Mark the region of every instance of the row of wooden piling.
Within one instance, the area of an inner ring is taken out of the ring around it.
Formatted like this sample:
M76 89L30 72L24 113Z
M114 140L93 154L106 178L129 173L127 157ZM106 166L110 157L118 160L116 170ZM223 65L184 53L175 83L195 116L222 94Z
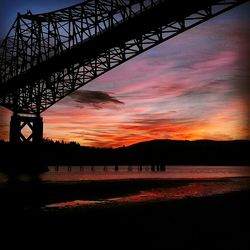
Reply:
M137 168L138 171L143 171L143 167L145 171L160 172L164 171L166 170L166 166L162 164L158 165L152 165L148 166L138 165ZM79 166L79 170L82 171L84 171L87 167L89 170L89 166ZM100 169L101 166L90 166L91 171L95 171L96 168ZM76 169L76 166L67 166L67 171L72 171L72 168ZM113 170L118 171L120 170L120 166L118 165L114 165L114 168L111 169L115 169ZM110 168L110 166L103 166L103 171L108 171ZM55 169L55 173L56 172L60 171L60 167L62 166L55 166L54 171ZM132 171L133 170L133 166L128 165L127 169L128 171Z

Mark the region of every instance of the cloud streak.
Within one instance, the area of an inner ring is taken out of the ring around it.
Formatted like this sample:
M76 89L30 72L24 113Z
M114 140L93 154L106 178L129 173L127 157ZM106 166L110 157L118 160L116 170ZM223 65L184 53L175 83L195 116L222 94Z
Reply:
M125 104L114 97L103 91L83 90L78 90L70 95L73 101L81 105L85 105L91 106L98 109L102 108L105 104L109 103L116 104Z

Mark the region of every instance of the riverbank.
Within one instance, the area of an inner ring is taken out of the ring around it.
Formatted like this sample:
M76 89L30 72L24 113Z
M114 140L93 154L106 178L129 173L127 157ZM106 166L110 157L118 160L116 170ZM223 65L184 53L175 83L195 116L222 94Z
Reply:
M250 233L249 225L250 221L249 215L250 207L249 203L250 189L208 196L179 199L163 199L143 200L132 202L109 202L98 205L83 205L64 208L41 209L41 201L48 203L70 200L105 200L120 197L127 197L135 195L142 190L177 189L193 183L198 183L205 180L126 180L122 181L92 181L76 183L63 183L29 184L22 186L14 186L20 191L8 189L1 187L1 200L4 201L1 206L1 216L2 239L19 239L19 246L33 245L30 240L35 240L39 246L50 247L68 246L71 250L79 247L87 249L221 249L249 249L250 243L249 237ZM17 205L23 198L24 193L27 201L32 207ZM222 180L207 180L207 184L214 183ZM26 185L33 185L32 190ZM10 245L14 241L8 241Z

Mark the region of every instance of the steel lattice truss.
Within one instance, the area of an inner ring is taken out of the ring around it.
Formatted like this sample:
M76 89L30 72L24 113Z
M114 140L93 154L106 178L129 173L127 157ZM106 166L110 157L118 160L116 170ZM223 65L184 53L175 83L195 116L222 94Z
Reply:
M192 1L162 0L88 0L71 7L48 13L33 15L30 11L23 15L19 14L0 48L0 105L4 106L17 113L39 114L64 97L106 72L141 53L211 18L247 1L242 0L208 1Z

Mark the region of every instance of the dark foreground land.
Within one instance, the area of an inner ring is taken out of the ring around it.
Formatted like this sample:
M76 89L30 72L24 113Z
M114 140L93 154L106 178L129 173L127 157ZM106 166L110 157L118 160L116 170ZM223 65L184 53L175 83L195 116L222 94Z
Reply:
M23 249L31 248L36 249L58 249L62 247L70 249L199 249L250 249L250 190L200 198L190 198L183 200L161 201L134 203L123 203L113 206L109 205L45 211L38 209L44 201L56 202L73 199L99 199L120 196L130 193L135 193L143 187L163 187L183 185L185 181L141 180L129 181L106 181L78 183L38 184L31 184L8 186L2 186L0 194L1 202L0 214L1 224L1 243L7 242L9 248L14 244L18 244L18 248Z

